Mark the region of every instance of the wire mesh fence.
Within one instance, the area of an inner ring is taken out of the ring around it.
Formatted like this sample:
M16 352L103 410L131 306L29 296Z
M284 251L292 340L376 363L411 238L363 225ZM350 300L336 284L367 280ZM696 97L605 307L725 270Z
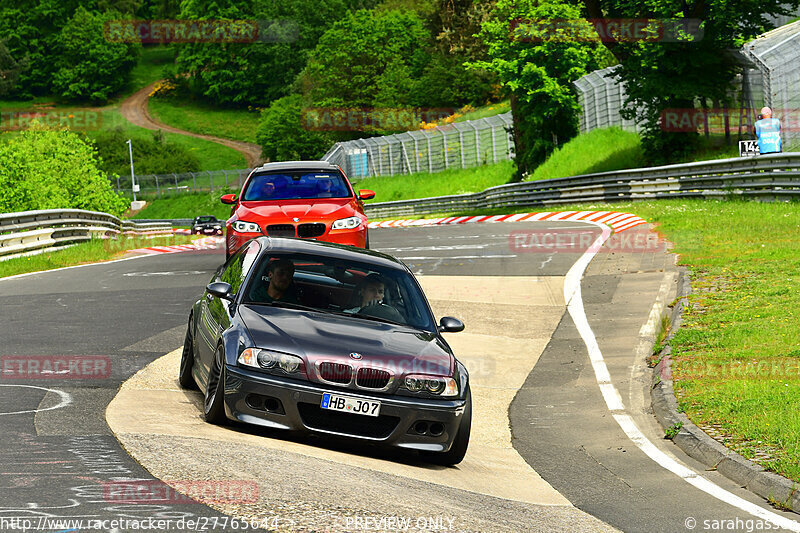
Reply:
M208 192L226 189L240 189L244 181L252 169L242 169L192 172L150 175L136 175L135 180L139 188L138 194L144 197L160 197L185 193ZM130 194L132 190L131 176L115 177L115 189L124 194Z
M782 133L784 150L800 147L800 68L800 21L780 27L746 44L743 49L743 54L755 64L760 92L754 95L756 107L762 105L773 108L773 116L783 122Z
M514 145L511 129L512 123L511 112L480 119L450 124L433 128L406 132L392 135L360 139L337 143L327 152L323 159L340 166L352 180L373 176L390 176L423 172L433 173L454 168L466 168L500 162L514 157Z
M746 44L741 50L743 68L729 92L730 107L709 110L698 101L695 106L704 113L694 114L689 110L680 110L681 116L694 122L695 117L702 117L697 128L700 132L714 130L713 124L709 125L709 120L725 121L724 130L751 134L758 110L763 106L772 107L775 117L782 120L784 150L800 148L800 71L797 67L800 62L800 20L780 27L764 34ZM609 67L586 75L574 82L581 106L580 131L584 133L600 128L615 126L632 131L639 131L639 125L632 121L623 119L620 113L625 101L625 87L613 75L615 69L620 67ZM780 17L776 22L784 21L787 17Z

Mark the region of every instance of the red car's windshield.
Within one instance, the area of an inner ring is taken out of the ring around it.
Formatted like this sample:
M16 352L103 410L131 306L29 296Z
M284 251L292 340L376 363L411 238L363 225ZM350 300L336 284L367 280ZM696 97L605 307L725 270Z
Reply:
M243 201L261 201L301 199L344 198L351 196L348 186L339 172L304 172L288 172L257 174L250 179L242 197Z

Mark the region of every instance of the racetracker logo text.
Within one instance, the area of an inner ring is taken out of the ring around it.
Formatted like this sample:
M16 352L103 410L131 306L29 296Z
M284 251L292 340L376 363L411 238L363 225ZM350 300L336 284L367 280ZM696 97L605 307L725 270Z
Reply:
M666 250L666 242L656 234L644 229L639 231L633 229L620 233L615 233L599 246L598 238L600 234L598 230L588 228L584 230L544 228L540 230L514 230L509 235L509 250L515 253L568 253L601 252L646 253L662 252Z
M140 480L138 481L112 482L103 482L103 495L106 502L125 504L176 504L199 503L238 504L251 504L258 501L259 491L258 483L251 481L236 480L226 481L188 480L163 481L157 480Z
M307 108L302 110L301 123L303 129L321 131L404 131L419 129L421 123L434 123L452 115L458 110L454 108Z
M63 356L4 356L0 357L2 372L2 378L7 379L104 379L111 377L111 358L106 356L61 355Z
M510 27L511 40L522 42L601 42L694 42L702 40L704 33L701 19L614 19L610 18L588 19L520 19L512 20Z

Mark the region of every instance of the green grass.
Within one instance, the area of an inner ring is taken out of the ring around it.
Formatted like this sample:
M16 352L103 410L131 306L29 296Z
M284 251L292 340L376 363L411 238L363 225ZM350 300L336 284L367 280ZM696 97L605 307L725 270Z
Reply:
M353 184L355 189L370 189L376 191L376 198L367 203L383 202L389 201L478 192L490 187L507 183L511 178L514 166L512 161L505 161L500 163L464 169L454 169L436 173L421 173L406 175L373 177L363 179Z
M726 445L770 470L800 483L800 353L800 292L797 288L800 277L800 210L797 203L764 203L735 200L665 200L657 202L567 205L548 208L568 211L605 210L631 212L657 224L659 232L675 245L674 251L692 273L692 293L680 327L671 341L675 387L680 409L701 427L714 427L728 435ZM427 217L509 213L515 210L498 209L475 212L444 213ZM529 212L536 208L522 208L516 212Z
M135 215L133 219L159 219L192 218L202 215L213 215L223 221L230 217L231 206L220 203L220 196L229 191L218 191L214 193L184 194L149 200L145 208Z
M579 135L556 150L544 163L537 167L528 180L549 179L640 167L644 166L644 159L638 134L620 129L620 128L597 129L585 134Z
M183 99L175 98L151 98L148 103L148 109L154 118L168 125L191 132L254 143L256 142L256 133L259 121L259 112L236 109L225 109L198 102Z
M110 260L119 257L127 250L160 245L185 244L193 240L188 236L167 236L150 239L142 237L122 237L115 239L96 239L70 247L60 251L46 252L36 255L5 260L0 262L0 278L19 274L49 270L76 265Z
M190 152L196 155L200 163L200 168L204 170L214 170L246 168L246 161L243 155L230 148L210 141L173 133L165 133L166 140L182 146ZM124 120L117 107L105 108L102 113L102 126L105 130L120 127L133 139L134 161L134 166L136 161L136 148L135 143L137 138L145 138L153 136L151 131L134 125ZM87 136L92 137L92 131L87 131Z

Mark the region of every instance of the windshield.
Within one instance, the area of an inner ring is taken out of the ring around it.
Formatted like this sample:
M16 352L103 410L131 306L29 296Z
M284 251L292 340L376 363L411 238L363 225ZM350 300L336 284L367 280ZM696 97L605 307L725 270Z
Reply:
M217 219L213 216L202 216L196 218L195 221L196 224L215 222L217 222Z
M432 331L436 329L431 312L416 282L408 272L369 264L307 254L264 254L255 268L255 272L245 292L243 303L253 303L338 314L364 320L373 320L410 326L414 328Z
M298 199L341 198L349 197L350 193L342 175L337 172L303 172L288 172L261 174L255 175L251 178L243 195L243 201L260 201Z

